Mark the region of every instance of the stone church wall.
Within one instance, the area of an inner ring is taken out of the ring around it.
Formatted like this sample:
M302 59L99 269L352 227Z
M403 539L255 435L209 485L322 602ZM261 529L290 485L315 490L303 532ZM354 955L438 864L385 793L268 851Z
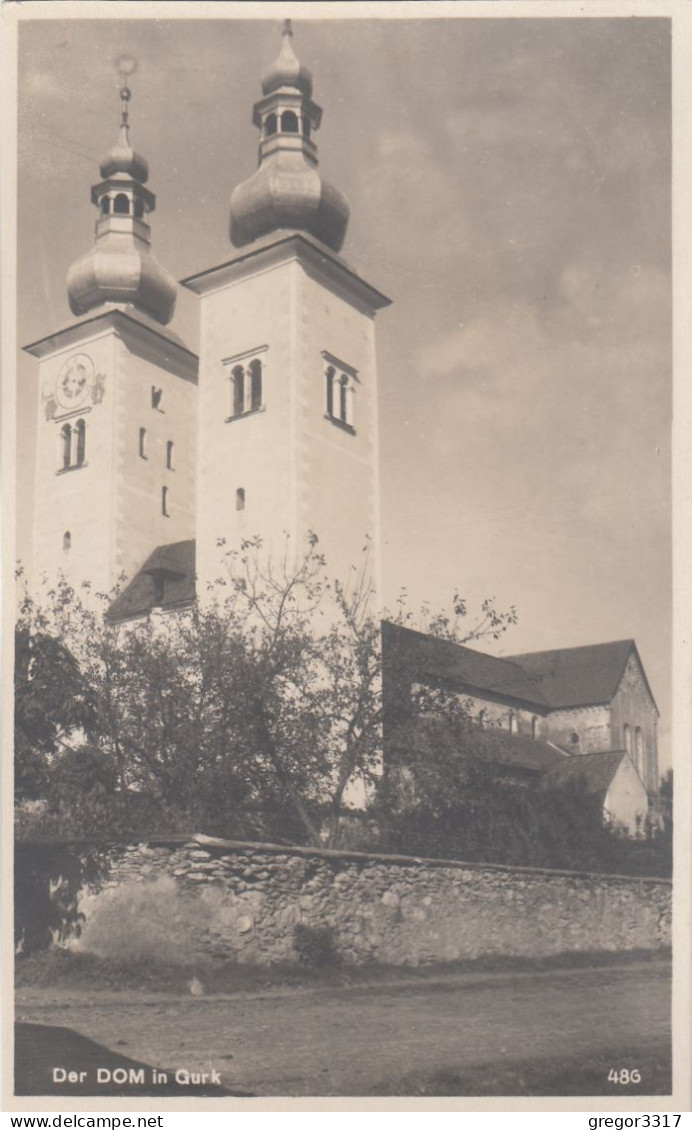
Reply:
M221 959L260 964L297 961L295 926L330 930L333 949L347 963L378 962L411 965L495 955L540 956L567 952L655 950L670 943L670 885L668 881L530 869L218 841L197 836L185 844L155 843L126 847L113 854L104 880L82 890L79 910L84 916L82 934L71 943L76 949L112 957L160 957L175 961Z

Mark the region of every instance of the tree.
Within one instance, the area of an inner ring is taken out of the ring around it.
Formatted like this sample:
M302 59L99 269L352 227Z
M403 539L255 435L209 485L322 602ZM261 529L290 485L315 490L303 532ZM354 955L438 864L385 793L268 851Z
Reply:
M90 744L111 759L113 800L152 798L168 822L198 822L210 832L251 829L321 845L326 816L328 844L338 844L341 814L348 788L356 781L373 791L381 781L382 713L380 619L374 616L366 572L354 572L348 586L330 581L315 536L296 564L288 543L280 559L267 558L257 538L227 553L227 571L214 590L217 600L201 600L183 616L151 618L123 629L103 617L103 603L75 593L64 583L51 590L49 608L26 600L20 630L50 629L88 687L93 710L78 722ZM498 635L517 617L513 610L503 616L487 601L476 623L465 633L467 606L456 596L450 616L425 614L428 630L460 642ZM429 692L420 714L444 721L449 734L468 733L467 711L456 696ZM402 598L392 618L401 624L412 621Z
M81 727L88 728L93 722L93 704L89 687L74 657L59 639L34 624L34 631L25 616L19 621L15 631L14 719L15 723L15 796L18 801L36 799L45 790L50 762L63 746L68 735Z

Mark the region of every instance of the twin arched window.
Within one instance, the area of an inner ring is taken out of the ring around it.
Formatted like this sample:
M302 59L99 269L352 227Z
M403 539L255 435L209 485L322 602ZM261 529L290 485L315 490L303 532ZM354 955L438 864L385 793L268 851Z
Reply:
M262 374L262 362L256 357L246 365L240 364L235 365L231 372L231 418L259 410L263 405Z
M326 384L326 415L335 422L344 425L349 429L353 430L354 422L354 400L355 390L353 381L349 375L344 373L338 373L335 367L331 365L325 370Z
M293 110L284 110L279 116L274 112L268 114L264 122L264 136L269 137L274 136L277 132L286 133L300 133L300 125L298 116ZM310 137L310 124L309 119L303 118L303 132L306 137Z
M73 426L68 423L64 424L60 433L60 452L61 470L75 469L84 465L86 450L85 446L86 432L85 420L81 419Z

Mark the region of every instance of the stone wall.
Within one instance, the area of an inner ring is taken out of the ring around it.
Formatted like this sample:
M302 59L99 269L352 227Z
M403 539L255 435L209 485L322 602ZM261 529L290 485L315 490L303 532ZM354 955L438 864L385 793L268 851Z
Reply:
M330 928L335 952L345 962L358 963L370 961L409 965L495 955L538 956L576 951L655 950L670 945L670 883L665 880L564 872L239 843L198 836L183 844L143 844L123 849L112 856L109 872L99 884L83 889L80 905L85 924L73 947L105 956L165 957L171 960L222 959L265 964L298 961L294 927Z

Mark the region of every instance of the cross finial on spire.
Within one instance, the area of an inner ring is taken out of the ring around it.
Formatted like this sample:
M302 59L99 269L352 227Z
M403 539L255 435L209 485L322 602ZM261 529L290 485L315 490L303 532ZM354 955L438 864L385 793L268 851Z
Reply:
M132 56L126 55L122 55L115 61L115 67L120 79L121 119L121 125L127 129L128 125L129 113L128 104L131 97L131 92L128 83L128 77L137 70L137 62Z

